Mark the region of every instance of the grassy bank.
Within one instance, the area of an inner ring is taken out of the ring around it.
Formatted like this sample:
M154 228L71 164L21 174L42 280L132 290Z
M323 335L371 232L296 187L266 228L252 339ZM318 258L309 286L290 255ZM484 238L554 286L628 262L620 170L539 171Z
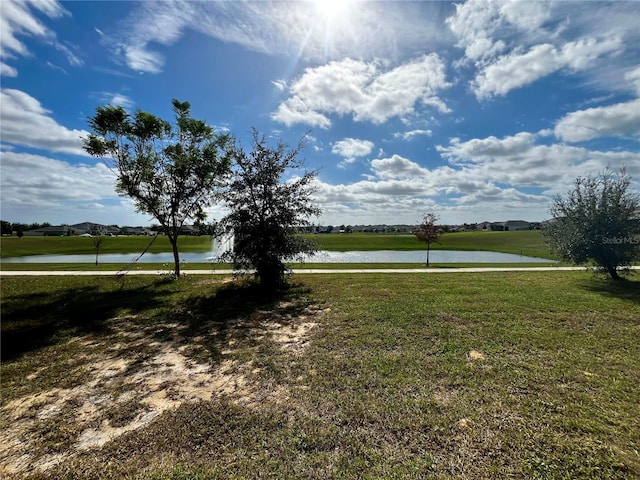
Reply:
M640 282L605 283L584 272L429 275L337 275L296 277L297 287L276 300L264 300L251 286L196 276L170 283L149 276L124 279L72 277L2 278L3 406L1 425L7 439L0 452L0 473L5 478L120 478L163 479L190 478L639 478L640 470L637 372L640 368Z
M113 263L101 263L97 266L89 263L4 263L1 271L111 271L118 272L128 268L132 271L140 270L169 271L173 269L173 264L149 263L139 263L131 267L127 264ZM425 263L296 263L289 266L293 269L368 269L425 269ZM513 268L520 267L525 268L529 267L560 266L569 265L560 263L432 263L429 268L463 268L468 267ZM199 270L216 271L232 269L232 265L225 263L183 263L180 271Z
M547 258L553 258L540 231L518 231L516 232L471 232L451 233L443 235L440 244L433 244L432 249L453 250L479 250L509 253ZM412 235L374 234L356 234L307 235L306 237L315 241L320 249L332 251L421 250L426 247ZM43 254L95 254L95 249L92 239L87 237L0 237L0 250L1 258ZM125 237L106 237L99 253L129 253L142 252L152 238L138 235ZM179 238L179 247L182 252L208 252L212 247L208 236L185 236ZM152 253L171 252L170 244L165 236L159 236L148 252Z
M75 236L67 237L37 237L25 236L21 238L15 237L0 237L0 252L1 258L33 255L54 254L95 254L95 248L92 238ZM99 254L116 253L141 253L151 241L153 237L145 236L120 236L118 237L105 237L100 249ZM209 236L180 236L178 242L179 247L181 252L209 252L211 248L211 242ZM171 252L171 246L166 236L159 236L148 251L152 253Z

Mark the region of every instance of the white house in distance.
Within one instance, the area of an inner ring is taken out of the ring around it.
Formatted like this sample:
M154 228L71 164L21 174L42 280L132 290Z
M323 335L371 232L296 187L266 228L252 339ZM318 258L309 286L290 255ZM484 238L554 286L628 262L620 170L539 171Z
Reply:
M53 226L45 227L33 230L24 231L24 236L74 236L89 233L85 230L75 228L72 226L64 225L59 226Z
M534 228L534 225L530 222L525 221L521 220L511 220L504 222L482 222L477 225L478 230L503 231L509 231L530 230Z
M25 236L60 236L97 235L111 236L120 235L152 235L154 232L147 228L137 227L126 227L120 228L116 226L107 226L90 222L85 222L77 224L71 225L50 226L23 232Z

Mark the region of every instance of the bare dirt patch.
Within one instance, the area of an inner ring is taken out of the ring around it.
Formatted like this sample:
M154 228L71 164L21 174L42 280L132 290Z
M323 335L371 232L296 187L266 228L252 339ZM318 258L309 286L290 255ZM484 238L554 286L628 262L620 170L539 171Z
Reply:
M77 452L100 448L121 435L144 427L168 410L175 409L184 403L223 397L246 408L257 408L267 402L279 404L291 396L286 387L266 383L261 380L261 370L254 365L250 355L266 342L277 355L298 355L309 345L311 333L323 311L314 307L307 307L295 315L289 313L259 312L251 317L250 327L239 321L227 327L220 349L222 353L217 364L193 358L194 345L207 340L206 335L185 337L177 324L168 324L141 331L129 330L121 326L112 339L81 338L73 340L89 350L73 360L73 368L83 368L87 373L83 381L71 388L55 388L14 399L2 406L1 411L5 427L0 445L0 474L1 478L16 477L24 473L46 470L73 457ZM152 334L167 331L173 332L168 341L154 341ZM38 369L31 380L37 381ZM284 312L290 311L284 304Z
M480 351L476 350L470 350L468 353L468 358L473 361L481 361L486 360L486 357L484 353Z

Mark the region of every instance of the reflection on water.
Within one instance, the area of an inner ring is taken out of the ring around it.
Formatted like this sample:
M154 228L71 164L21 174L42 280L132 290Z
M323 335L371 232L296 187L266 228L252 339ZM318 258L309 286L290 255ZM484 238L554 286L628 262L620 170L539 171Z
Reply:
M335 252L323 251L306 260L311 262L326 263L426 263L426 251L361 251ZM435 250L430 252L430 263L512 263L529 262L552 263L552 260L496 252L480 251L459 251Z
M424 263L426 259L426 252L422 251L356 251L340 252L320 251L316 255L304 258L305 262L326 263ZM518 263L522 262L553 263L553 260L504 253L481 251L459 251L433 250L430 254L430 263ZM86 255L37 255L2 259L2 263L95 263L95 253ZM204 253L180 253L180 259L188 263L204 263L217 261L218 256L225 250L216 247L212 252ZM139 255L135 253L129 254L100 254L98 263L129 263ZM173 257L171 253L146 253L137 263L173 263Z

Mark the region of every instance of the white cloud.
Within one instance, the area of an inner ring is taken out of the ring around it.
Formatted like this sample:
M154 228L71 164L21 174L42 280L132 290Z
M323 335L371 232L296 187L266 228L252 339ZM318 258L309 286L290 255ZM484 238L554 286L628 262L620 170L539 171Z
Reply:
M634 91L640 96L640 66L636 68L625 73L624 77Z
M497 39L493 37L500 36L508 41L516 35L529 34L534 34L539 31L550 15L548 2L540 2L506 1L500 2L489 0L471 0L461 4L456 4L456 13L448 18L446 22L458 39L458 46L465 49L465 57L471 60L482 62L499 54L509 47L503 39Z
M530 207L533 204L539 204L547 207L549 203L549 197L544 195L536 195L524 193L514 188L501 188L491 183L487 183L480 189L470 194L461 196L454 201L459 205L471 205L476 206L480 204L487 204L508 205L512 208L515 206L526 206Z
M640 9L635 2L617 2L605 4L578 2L538 1L534 2L516 1L470 0L456 6L456 12L446 22L458 40L457 46L464 49L464 58L453 65L462 66L472 65L476 72L470 86L479 99L505 94L512 90L526 85L555 72L575 73L580 72L583 83L611 90L620 90L620 75L632 65L637 65L639 34L637 19Z
M449 112L448 108L438 96L439 91L451 86L446 80L444 62L435 54L423 56L389 70L381 72L378 64L349 59L334 62L315 68L307 68L301 76L293 81L289 89L291 96L278 107L272 118L289 126L296 123L300 123L327 128L331 123L329 115L352 115L355 121L370 121L377 124L382 123L393 117L405 117L412 114L417 105L427 105L443 112Z
M289 126L299 123L306 124L313 127L328 128L331 124L329 118L322 114L309 109L307 105L304 104L304 102L297 98L293 98L281 104L276 112L272 116L273 119L281 122L288 126Z
M502 139L492 136L482 139L473 139L463 142L456 138L452 139L448 147L437 146L437 150L442 153L442 156L453 163L464 163L470 161L484 161L489 158L503 157L508 158L516 158L517 156L530 151L534 144L535 136L527 132L522 132L512 136L506 137Z
M330 126L330 121L322 112L344 115L352 112L366 101L363 90L376 74L376 66L360 61L346 59L339 62L334 62L315 68L307 68L302 76L293 81L289 89L291 97L281 104L273 115L274 119L289 126L296 123L303 123L324 128Z
M160 73L164 66L164 57L160 52L151 50L149 45L153 43L161 45L171 45L179 39L188 25L191 18L198 19L191 2L170 2L140 2L135 10L121 24L121 31L111 34L99 31L103 43L112 48L116 57L122 57L126 65L135 71L147 73Z
M58 65L51 63L53 62L48 61L47 60L46 65L53 70L59 71L65 75L68 75L68 72L63 68Z
M66 162L38 155L6 151L1 151L0 156L2 163L2 197L3 211L11 205L28 206L34 208L43 207L62 206L68 201L75 201L87 202L116 197L115 190L115 175L101 161L91 165L86 164L72 165Z
M334 222L349 224L401 223L414 224L424 211L438 211L446 222L481 221L477 216L477 211L489 211L492 220L520 217L535 220L545 218L545 211L550 197L524 193L514 187L500 187L473 171L464 169L453 169L446 166L429 170L410 160L397 155L384 159L376 159L371 162L373 174L365 180L347 184L333 185L317 181L317 198L322 206L323 214Z
M474 139L464 142L453 138L448 146L438 146L437 150L450 164L463 169L468 177L472 175L477 179L519 187L533 187L544 188L556 192L565 190L575 178L587 172L597 172L609 165L615 168L625 165L635 171L640 172L640 154L632 152L593 151L583 148L566 145L543 145L537 144L538 135L524 132L500 139L492 136L482 139Z
M281 80L276 80L271 82L279 91L283 91L287 88L287 84L286 80L279 79Z
M572 112L559 120L555 128L556 137L568 142L580 142L602 137L623 137L630 136L636 138L640 137L640 98L632 101L613 105L593 108Z
M294 55L299 58L316 62L343 58L347 56L371 60L375 58L397 58L403 54L398 49L399 44L413 52L425 47L438 45L449 39L450 32L442 26L443 9L435 3L403 3L399 6L391 2L384 5L384 12L378 2L349 2L339 16L324 15L318 2L201 2L171 1L167 2L141 2L121 26L121 31L114 34L105 34L105 41L116 49L116 54L124 56L128 66L139 71L154 73L163 68L164 59L158 50L150 49L152 44L167 45L174 43L189 29L228 43L236 43L254 51L276 55Z
M406 179L420 177L426 177L430 174L429 170L422 167L416 163L399 155L395 154L391 158L376 159L371 161L371 168L375 173L375 177L386 180L393 179Z
M346 138L332 144L332 153L342 156L344 159L342 163L345 164L353 163L357 157L365 156L370 154L374 146L373 142L365 140L350 138Z
M355 120L370 120L376 123L382 123L393 116L404 117L412 113L415 104L419 102L435 108L444 114L451 111L437 95L439 91L450 86L446 79L444 62L435 54L430 54L403 64L393 69L376 76L366 89L367 102L355 112Z
M7 64L3 62L0 62L0 76L11 77L16 77L18 74L16 69Z
M5 143L52 151L87 156L82 147L81 137L87 136L88 132L83 130L69 129L59 124L48 114L52 113L45 109L38 100L19 90L11 89L2 89L0 95L0 114L2 118L0 125L0 136Z
M0 197L3 218L10 221L31 222L49 222L54 224L90 221L104 224L137 225L148 225L154 222L148 215L137 213L131 200L117 195L115 191L115 175L101 162L74 165L67 162L44 156L0 150L0 160L2 164Z
M105 91L94 94L95 96L99 97L99 101L105 104L108 104L116 106L120 106L128 110L132 109L135 104L135 101L126 95L119 93Z
M597 58L607 54L616 54L624 45L619 37L602 40L586 39L567 43L560 50L551 44L542 44L534 46L526 53L515 52L503 56L482 70L473 82L473 90L478 98L486 98L495 95L504 95L514 89L527 85L556 71L566 68L576 71L583 70L591 66Z
M67 59L67 60L70 65L78 67L83 65L84 62L73 50L75 47L69 44L63 44L59 42L55 42L55 48L63 53Z
M393 134L394 138L398 139L402 139L406 141L411 140L416 137L421 135L426 136L432 136L432 131L428 129L417 129L405 132L397 132Z
M548 218L548 209L553 195L566 193L575 178L582 175L601 171L609 164L613 169L625 165L633 177L640 176L640 154L633 152L596 151L565 145L542 145L537 142L550 137L524 132L502 138L490 137L465 141L453 138L449 145L438 147L438 151L451 165L429 169L410 159L396 154L389 157L370 160L371 174L361 181L339 184L317 183L317 199L322 207L324 217L335 223L360 224L391 223L416 223L422 211L437 210L448 223L519 218L535 221Z
M124 56L129 67L133 70L150 73L160 73L164 64L164 58L158 53L149 51L137 46L126 46L124 49Z
M135 103L131 98L123 94L115 93L111 99L111 104L114 105L121 106L128 109L133 107Z
M36 37L46 41L50 41L72 60L74 56L69 57L70 50L65 46L55 42L55 34L36 17L34 10L41 12L50 18L56 19L69 14L56 0L44 0L36 2L26 2L11 0L2 0L2 15L0 15L0 58L4 62L0 74L7 76L18 76L15 68L5 65L4 60L21 56L29 56L30 52L20 38L24 36Z

